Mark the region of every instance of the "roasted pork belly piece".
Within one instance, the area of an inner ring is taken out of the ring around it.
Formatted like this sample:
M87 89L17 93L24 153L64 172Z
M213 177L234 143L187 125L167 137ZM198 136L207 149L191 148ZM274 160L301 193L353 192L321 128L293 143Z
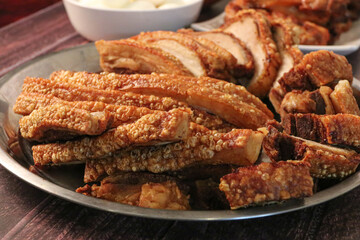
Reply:
M254 71L254 60L251 54L246 47L244 43L234 36L233 34L224 32L219 30L216 30L204 32L197 32L187 29L181 29L180 32L194 36L198 39L206 39L213 42L233 55L236 60L236 64L234 69L233 74L235 78L251 77Z
M277 163L264 163L254 166L238 168L235 172L222 177L219 187L225 194L230 205L231 209L237 209L242 207L246 207L250 205L263 205L268 202L276 202L293 198L302 198L314 195L313 194L313 180L309 172L309 167L306 163L292 162L279 162Z
M38 141L51 141L63 138L70 138L81 135L99 135L106 131L111 123L111 118L108 111L104 111L92 112L58 104L54 104L34 111L30 115L20 118L19 124L21 136L26 139Z
M257 159L259 155L264 134L260 132L247 129L235 129L228 133L219 133L215 131L211 131L199 125L190 122L190 130L189 137L181 142L158 146L144 147L119 151L114 154L110 157L99 159L87 160L86 165L84 179L85 182L95 181L100 177L104 175L111 175L118 171L148 171L156 173L171 171L175 171L193 165L222 164L249 165L253 164Z
M264 139L263 144L263 148L266 154L274 161L298 160L304 162L310 163L310 172L313 177L322 178L343 178L355 172L359 164L360 154L354 151L326 145L294 136L292 136L282 132L283 130L279 123L273 122L269 122L269 134Z
M192 76L191 72L176 58L172 55L165 52L159 49L154 48L144 43L135 41L130 39L124 39L126 40L108 41L101 40L95 42L95 44L100 56L100 65L103 70L108 72L131 73L145 73L158 72Z
M329 51L323 50L319 50L321 51L312 52L304 56L301 62L298 64L288 72L283 75L279 82L282 88L285 93L294 90L307 90L311 91L316 89L321 86L328 85L333 86L340 80L347 80L352 82L353 77L352 72L352 68L345 57L341 56Z
M79 188L75 191L85 195L99 198L130 205L149 208L176 210L190 210L189 200L188 202L189 197L182 192L175 181L169 179L165 176L158 176L142 173L143 174L125 173L120 175L108 177L101 181L100 185L93 184L92 186L88 185Z
M191 51L195 54L197 54L206 70L206 76L212 77L225 80L231 80L230 77L229 70L226 66L227 59L223 57L223 54L219 55L211 46L211 42L207 42L207 47L195 39L188 35L176 32L164 31L156 31L152 32L142 33L136 36L132 37L132 39L149 44L155 43L159 40L160 42L157 44L155 46L173 55L180 60L184 66L188 66L192 64L193 60L192 58L186 58L182 57L183 52L179 52L178 46L173 44L174 45L166 44L166 40L172 40L178 43ZM152 71L159 73L163 73L165 72Z
M115 129L110 130L99 136L90 138L86 137L80 140L68 141L64 143L52 143L33 146L33 157L35 165L40 165L64 163L76 161L84 161L88 159L92 159L110 156L117 150L132 146L151 145L179 141L187 138L189 126L189 115L187 112L177 109L166 112L158 112L154 114L145 115L135 122L125 125L121 125Z
M325 86L321 86L320 88L312 92L308 91L304 91L294 90L286 94L284 98L281 103L279 111L280 115L283 116L290 113L314 113L319 115L328 114L334 114L336 113L333 106L332 102L330 98L330 94L334 91L329 87Z
M349 114L324 115L308 114L287 114L282 119L282 124L286 133L306 139L328 144L344 146L352 148L359 152L360 152L360 116Z
M273 34L274 39L277 45L278 50L281 58L281 64L279 69L274 83L269 93L269 98L276 111L279 112L280 105L283 98L285 94L280 85L279 80L282 76L300 62L303 57L302 53L295 44L293 37L291 33L292 30L285 21L280 19L272 23L274 33Z
M218 116L237 127L256 129L264 125L266 121L273 118L273 115L267 107L257 98L248 92L243 87L215 79L207 78L195 78L170 75L160 75L156 74L146 75L117 75L112 73L108 74L91 74L83 72L78 73L66 72L56 72L51 76L52 80L66 82L75 85L80 85L85 84L92 87L105 90L115 89L128 92L133 92L143 94L172 97L180 101L184 101L193 107L203 109Z
M244 83L249 91L259 97L265 97L268 93L276 77L281 61L276 45L272 38L271 27L265 15L261 11L251 10L242 10L237 13L236 16L227 22L221 27L224 32L232 33L236 37L245 43L254 58L255 68L254 74L248 84Z
M360 116L360 112L359 107L353 94L352 88L351 87L349 81L345 80L342 80L338 82L338 83L335 87L333 92L330 95L330 97L336 113L345 113L352 114Z

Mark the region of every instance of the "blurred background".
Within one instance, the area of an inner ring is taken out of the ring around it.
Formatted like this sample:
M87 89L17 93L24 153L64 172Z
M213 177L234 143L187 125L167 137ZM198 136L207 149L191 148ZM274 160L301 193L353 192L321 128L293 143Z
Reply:
M20 19L47 6L60 1L61 0L0 0L0 27L2 27L10 23Z

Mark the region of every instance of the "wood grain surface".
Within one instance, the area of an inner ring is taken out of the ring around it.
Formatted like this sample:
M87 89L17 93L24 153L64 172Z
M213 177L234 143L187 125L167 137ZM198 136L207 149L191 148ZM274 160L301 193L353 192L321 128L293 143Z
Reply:
M340 197L320 205L291 213L275 216L250 220L209 222L175 221L158 220L132 217L100 211L85 207L66 201L43 192L22 181L10 173L0 165L0 239L146 239L325 239L360 239L360 229L357 224L360 220L360 204L358 204L360 195L360 187ZM89 42L77 34L71 25L65 13L62 3L57 3L17 22L0 29L0 76L15 68L23 63L40 55ZM360 79L360 68L358 64L360 59L360 51L349 56L349 60L353 63L355 76ZM219 13L213 10L210 14L215 15Z

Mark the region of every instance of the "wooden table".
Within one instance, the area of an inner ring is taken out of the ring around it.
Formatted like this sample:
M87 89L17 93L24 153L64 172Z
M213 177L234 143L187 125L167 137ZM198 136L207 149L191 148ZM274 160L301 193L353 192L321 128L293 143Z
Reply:
M7 239L147 239L360 239L360 229L357 224L360 220L360 187L329 202L310 208L286 214L258 219L238 221L208 222L191 222L158 220L132 217L100 211L74 204L43 192L26 183L14 176L0 165L0 238ZM0 76L29 60L40 55L89 42L77 34L71 25L64 10L62 3L57 3L17 22L0 29ZM353 63L355 76L360 78L360 70L359 66L360 52L350 55L349 60ZM218 14L220 5L207 12L208 16Z

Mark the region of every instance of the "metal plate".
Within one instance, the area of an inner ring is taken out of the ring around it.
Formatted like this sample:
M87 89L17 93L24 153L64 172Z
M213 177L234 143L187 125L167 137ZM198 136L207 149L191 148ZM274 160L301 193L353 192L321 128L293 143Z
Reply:
M21 117L13 113L12 109L18 95L20 94L23 81L26 76L39 77L49 77L50 73L57 70L67 70L96 72L100 71L98 54L93 43L51 54L35 59L0 78L0 163L7 169L18 177L40 189L67 200L86 206L111 212L124 214L128 215L162 219L183 220L226 220L247 219L267 216L284 213L308 207L330 200L347 192L360 185L360 171L341 182L331 187L317 193L313 196L302 200L290 200L280 204L255 207L233 211L229 210L197 211L178 211L149 209L125 205L82 195L74 192L76 188L83 185L82 179L84 167L80 165L71 167L59 167L43 170L36 175L28 170L32 162L32 158L26 157L29 153L29 146L18 140L17 136L18 130L18 121ZM359 81L355 79L354 84L356 89L360 89Z

